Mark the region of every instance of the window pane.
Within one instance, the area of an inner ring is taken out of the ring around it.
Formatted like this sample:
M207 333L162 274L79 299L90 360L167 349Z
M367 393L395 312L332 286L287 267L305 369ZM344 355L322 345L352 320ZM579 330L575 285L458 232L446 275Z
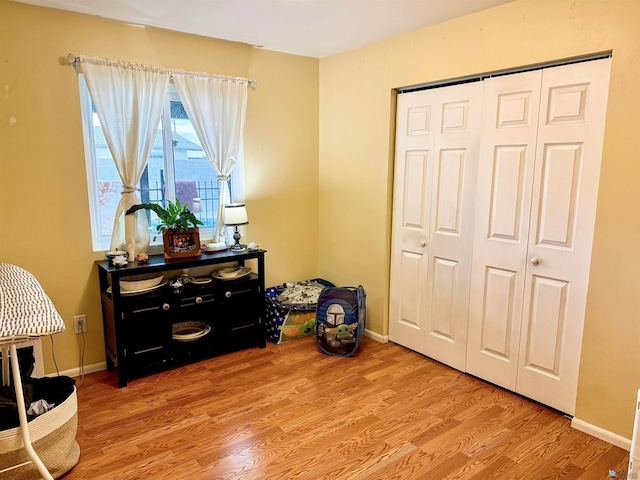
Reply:
M190 210L204 223L204 227L215 227L219 201L217 181L217 173L207 159L182 103L178 101L170 101L173 156L175 183L175 191L176 199L183 203L188 203Z
M116 208L121 196L122 188L122 182L116 168L97 115L94 109L92 115L92 125L94 142L95 172L96 188L98 199L98 220L99 236L110 239L113 229L113 225Z
M167 193L165 183L166 183L165 160L163 141L162 123L158 129L148 161L142 174L138 185L140 197L142 203L156 203L166 208L166 203ZM156 228L160 221L155 212L148 210L144 210L146 214L150 229L152 242L156 232Z
M97 115L94 110L92 115L93 123L94 147L94 153L96 161L95 175L98 200L99 230L99 235L110 239L113 229L113 224L117 205L121 197L122 187L122 182L116 168ZM164 206L164 196L163 191L164 161L162 137L162 131L159 127L148 163L138 184L139 194L143 203L154 202ZM145 210L152 232L160 221L154 212Z

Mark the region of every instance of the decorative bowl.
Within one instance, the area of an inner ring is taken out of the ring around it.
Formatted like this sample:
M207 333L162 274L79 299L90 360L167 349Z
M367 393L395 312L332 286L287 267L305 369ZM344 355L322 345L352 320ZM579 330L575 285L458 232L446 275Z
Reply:
M152 273L154 274L140 275L138 276L126 277L120 280L120 287L122 291L135 291L148 289L157 286L165 279L163 274Z
M222 277L233 277L237 276L242 273L242 269L243 270L242 266L234 266L232 267L228 267L217 270L218 275Z
M251 268L246 266L238 266L236 267L230 267L216 270L211 273L212 277L216 279L221 280L228 281L242 278L248 275L252 272Z
M182 269L182 273L188 275L192 277L198 277L209 276L215 267L214 265L207 265L203 266L199 266Z
M188 342L197 340L208 334L211 330L211 327L207 324L203 322L193 321L187 321L178 323L172 325L172 338L177 341L184 342Z

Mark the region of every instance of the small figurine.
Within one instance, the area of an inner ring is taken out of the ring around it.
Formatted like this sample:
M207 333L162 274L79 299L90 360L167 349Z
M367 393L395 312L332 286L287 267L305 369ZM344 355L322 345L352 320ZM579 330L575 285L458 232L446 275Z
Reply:
M116 268L123 268L128 266L128 262L125 256L123 255L119 255L112 258L112 265Z
M149 258L148 254L144 252L142 252L138 254L136 258L139 264L144 264L148 262Z
M182 276L174 279L169 282L171 287L176 291L181 291L184 286L184 284Z

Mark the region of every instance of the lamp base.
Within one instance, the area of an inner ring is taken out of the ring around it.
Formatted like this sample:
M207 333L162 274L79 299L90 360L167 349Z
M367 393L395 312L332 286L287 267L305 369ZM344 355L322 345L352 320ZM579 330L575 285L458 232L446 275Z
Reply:
M239 232L238 227L236 224L234 227L234 232L233 237L235 242L233 246L229 248L231 251L236 252L244 251L247 248L243 246L240 243L241 234Z

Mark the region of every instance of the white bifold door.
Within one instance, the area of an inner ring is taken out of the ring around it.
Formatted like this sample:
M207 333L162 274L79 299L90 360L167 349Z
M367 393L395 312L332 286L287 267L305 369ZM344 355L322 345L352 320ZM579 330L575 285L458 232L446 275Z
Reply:
M468 202L474 213L460 210L461 227L471 225L474 230L471 234L463 228L440 235L429 214L439 208L439 195L433 192L443 181L430 172L427 154L424 172L416 154L421 149L405 144L401 136L410 136L402 119L424 102L398 101L397 140L394 194L389 339L448 364L567 413L574 413L597 195L609 78L610 58L485 79L472 89L481 93L481 124L475 141L470 137L468 154L478 152L474 157L467 156L464 173L474 177L473 198L465 197L460 189L456 195ZM433 238L450 239L461 248L456 259L431 249ZM438 346L422 338L448 341L451 358ZM431 189L418 209L421 184ZM446 309L432 306L442 298L452 299ZM442 265L451 265L448 284L444 280ZM403 234L403 230L412 232L415 238ZM447 292L459 291L458 299ZM471 270L463 267L470 260ZM418 224L426 226L421 234ZM466 304L462 292L468 292Z
M394 181L389 335L391 340L463 371L465 366L467 327L476 179L482 100L482 81L472 83L414 92L397 96L396 155Z
M608 88L610 59L603 59L485 80L482 143L480 158L470 306L467 366L468 372L570 414L574 413L595 216Z

